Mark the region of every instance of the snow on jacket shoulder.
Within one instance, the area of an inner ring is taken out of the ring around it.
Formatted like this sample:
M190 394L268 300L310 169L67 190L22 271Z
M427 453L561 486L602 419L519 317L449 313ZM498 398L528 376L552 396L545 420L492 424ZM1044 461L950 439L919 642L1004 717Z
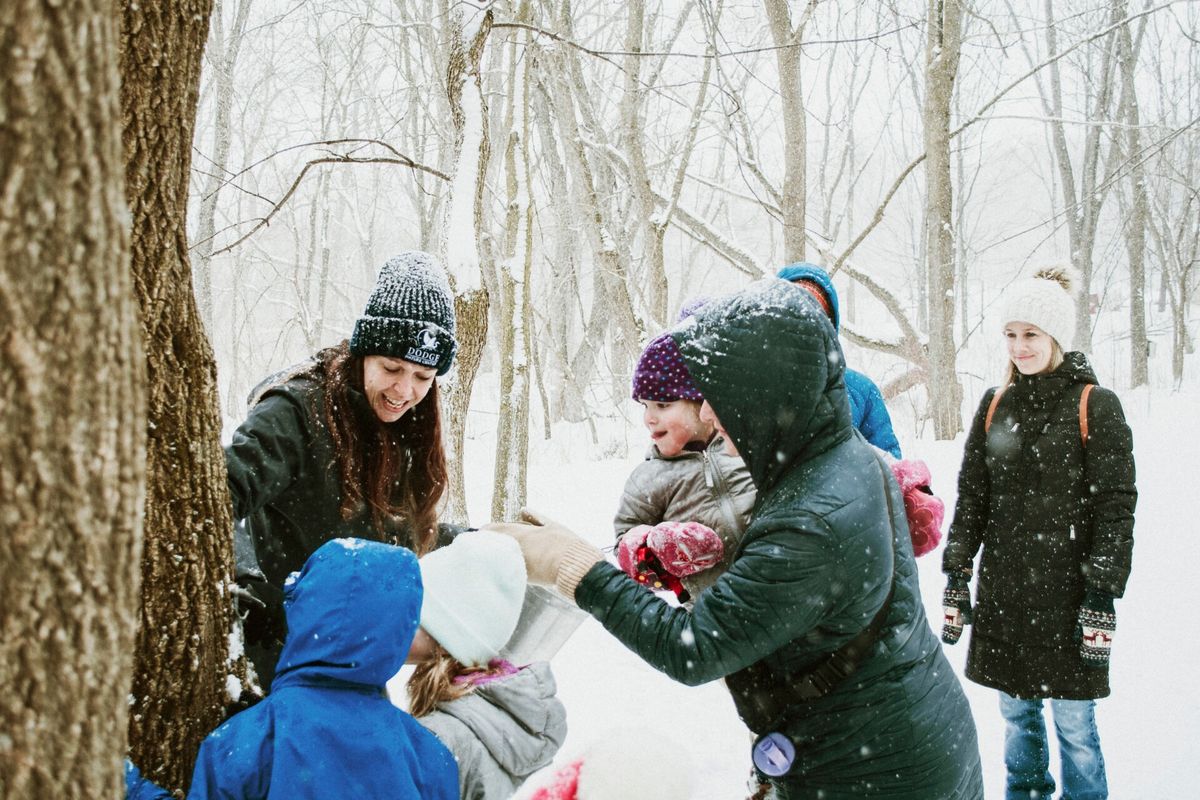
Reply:
M447 746L458 762L460 794L463 800L507 800L527 777L551 762L565 738L567 730L565 709L556 696L556 685L547 662L539 662L521 669L513 675L480 685L470 694L446 704L418 721Z
M389 702L383 686L402 667L419 620L422 591L416 557L407 549L358 539L342 539L327 543L308 559L298 579L288 583L286 605L289 633L269 696L221 725L201 745L188 797L197 800L236 800L253 798L307 800L335 797L451 800L458 797L457 771L449 750L409 715Z

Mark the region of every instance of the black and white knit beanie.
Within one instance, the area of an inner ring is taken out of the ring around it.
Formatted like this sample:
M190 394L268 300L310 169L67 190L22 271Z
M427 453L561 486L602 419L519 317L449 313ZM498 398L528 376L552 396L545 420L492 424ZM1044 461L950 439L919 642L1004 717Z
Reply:
M1038 268L1030 277L1015 281L1004 293L1001 318L1001 325L1011 322L1023 322L1037 326L1052 337L1064 351L1071 347L1076 327L1074 292L1077 284L1075 270L1064 266Z
M406 251L388 260L382 267L364 313L356 322L350 341L350 352L356 356L378 355L402 359L437 370L439 376L448 372L457 349L453 296L445 273L430 254L420 251Z

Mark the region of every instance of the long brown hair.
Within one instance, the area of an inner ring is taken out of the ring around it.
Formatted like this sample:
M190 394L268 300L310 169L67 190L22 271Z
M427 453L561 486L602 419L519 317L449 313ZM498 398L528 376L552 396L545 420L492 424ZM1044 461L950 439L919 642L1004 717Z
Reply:
M419 663L406 685L409 701L409 713L415 717L422 717L434 711L439 704L452 701L471 693L477 684L473 679L485 679L494 675L501 675L513 668L504 661L494 660L486 667L469 667L458 661L435 640L432 657Z
M373 411L360 415L350 393L363 390L363 358L350 354L347 340L317 353L318 372L326 387L324 421L331 435L342 486L341 516L349 520L365 502L370 509L373 524L382 537L389 530L388 522L401 522L410 532L411 541L392 543L408 545L420 556L431 550L436 539L437 507L449 482L442 440L439 397L436 380L422 401L393 423L380 422Z

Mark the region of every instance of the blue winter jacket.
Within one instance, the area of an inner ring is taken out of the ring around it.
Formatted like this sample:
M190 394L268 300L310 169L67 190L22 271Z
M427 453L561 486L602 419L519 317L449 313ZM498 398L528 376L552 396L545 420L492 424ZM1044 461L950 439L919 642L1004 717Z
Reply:
M872 445L888 452L896 458L902 458L901 450L880 390L870 377L847 367L843 376L849 398L852 423ZM776 276L792 283L798 280L810 281L820 287L829 303L834 328L840 330L840 312L837 292L829 275L821 268L812 264L802 262L781 268Z
M457 766L446 746L408 714L391 704L385 693L385 683L402 668L419 621L422 587L416 556L405 548L357 539L335 539L320 547L285 585L285 608L289 632L268 697L213 730L200 747L188 798L210 800L316 800L332 798L410 798L414 800L458 800Z

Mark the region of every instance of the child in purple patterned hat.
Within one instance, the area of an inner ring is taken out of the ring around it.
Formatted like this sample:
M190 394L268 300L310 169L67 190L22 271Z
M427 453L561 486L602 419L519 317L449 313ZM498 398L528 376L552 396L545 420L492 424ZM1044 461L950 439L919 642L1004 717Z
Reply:
M645 461L636 468L627 480L614 522L619 564L629 575L653 588L671 589L684 602L712 584L729 563L745 528L756 493L741 457L725 454L724 444L711 425L700 420L699 411L703 398L691 377L669 332L652 339L643 352L634 371L632 397L643 406L643 421L652 439Z

